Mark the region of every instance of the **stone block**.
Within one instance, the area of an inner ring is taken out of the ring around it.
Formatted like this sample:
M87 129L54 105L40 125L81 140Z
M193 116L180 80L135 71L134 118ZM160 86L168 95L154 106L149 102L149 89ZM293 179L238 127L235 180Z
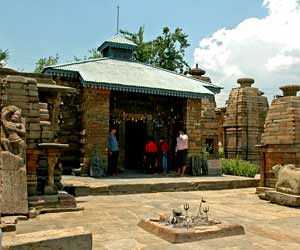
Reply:
M20 76L16 76L8 75L5 79L6 82L11 83L24 83L22 84L26 83L24 84L28 83L28 78Z
M212 159L214 160L209 160L207 161L208 167L208 175L210 176L214 176L218 175L218 176L222 175L222 166L220 160L216 159Z
M41 250L87 250L92 250L92 234L81 227L75 227L77 228L72 228L56 230L39 231L39 232L24 234L18 234L14 236L4 238L3 246L3 250L26 250L30 249Z
M23 159L6 151L2 151L0 154L0 166L2 163L3 193L2 202L1 206L1 210L3 214L28 214L27 186L27 182L26 167L23 162Z
M29 124L28 130L40 131L40 124L38 123L33 123Z

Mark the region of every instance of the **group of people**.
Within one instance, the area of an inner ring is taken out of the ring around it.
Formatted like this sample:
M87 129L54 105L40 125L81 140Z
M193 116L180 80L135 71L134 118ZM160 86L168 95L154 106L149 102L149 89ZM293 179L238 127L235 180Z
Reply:
M170 151L169 145L164 137L160 137L159 144L158 146L155 141L153 136L149 136L145 147L144 154L144 169L145 173L153 174L154 173L162 173L166 174L169 169L169 163L168 158ZM184 176L187 166L188 144L188 137L184 130L180 128L176 142L176 149L175 147L176 156L177 176ZM108 139L109 161L108 171L108 175L114 176L118 175L118 170L117 166L119 154L119 147L116 136L116 129L112 128Z

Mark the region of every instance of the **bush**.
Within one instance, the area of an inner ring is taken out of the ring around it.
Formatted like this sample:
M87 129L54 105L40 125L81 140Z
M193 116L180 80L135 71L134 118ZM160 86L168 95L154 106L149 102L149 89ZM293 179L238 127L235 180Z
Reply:
M247 161L241 160L237 158L238 159L221 159L222 169L223 174L241 176L250 177L254 177L259 171L259 166L258 166Z

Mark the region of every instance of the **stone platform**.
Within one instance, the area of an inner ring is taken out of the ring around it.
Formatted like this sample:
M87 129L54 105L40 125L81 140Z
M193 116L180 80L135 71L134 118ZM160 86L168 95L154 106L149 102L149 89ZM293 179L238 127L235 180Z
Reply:
M255 193L255 188L249 189L232 189L212 191L180 192L171 192L123 195L115 196L110 195L102 196L91 196L77 197L77 202L86 210L69 213L50 213L41 215L34 219L19 222L17 228L17 234L31 233L42 230L56 230L81 226L93 233L93 250L213 250L298 250L300 243L300 209L276 205L259 199ZM156 218L159 214L186 203L190 204L192 214L196 213L202 196L210 203L211 217L226 224L242 224L247 234L180 244L172 244L136 226L142 218Z
M63 176L62 181L66 191L71 194L76 196L101 195L112 195L127 194L146 193L169 192L191 191L212 190L235 189L254 187L257 187L259 183L259 179L244 177L226 175L215 177L202 176L198 177L179 177L159 175L154 175L136 174L134 175L126 175L115 177L93 178L89 177L67 176Z
M300 207L300 196L298 195L294 195L282 193L275 191L268 191L266 192L265 193L265 199L273 203L275 203L281 205L293 207Z
M174 244L191 242L216 238L245 234L244 228L240 225L235 224L231 225L218 224L216 225L204 227L185 229L187 228L175 228L168 226L163 225L157 222L149 220L144 220L144 219L139 222L138 226L146 231L155 235L169 242Z
M65 212L79 211L83 209L84 208L78 207L75 199L73 195L71 195L64 191L59 191L58 194L54 195L31 196L29 198L29 204L30 210L29 217L34 217L40 214L48 213Z

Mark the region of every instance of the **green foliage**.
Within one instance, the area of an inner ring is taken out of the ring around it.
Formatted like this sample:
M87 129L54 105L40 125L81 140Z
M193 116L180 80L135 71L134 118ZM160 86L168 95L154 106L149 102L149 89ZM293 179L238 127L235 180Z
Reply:
M133 56L135 60L136 60L143 63L149 63L149 58L151 58L152 48L152 42L145 42L144 39L144 26L141 26L136 34L128 31L122 30L120 30L120 33L129 40L133 41L133 42L138 46L136 51L135 51Z
M144 40L144 28L143 26L139 28L137 33L126 31L121 30L120 33L124 35L128 39L132 41L138 45L137 50L134 54L134 58L138 61L145 63L151 64L151 65L182 73L189 68L188 63L184 59L185 51L189 46L188 39L187 41L188 36L183 32L181 28L177 28L172 33L168 27L164 27L163 30L162 35L160 35L153 40L146 42Z
M1 50L0 48L0 67L3 67L6 63L9 57L9 53L8 50Z
M221 159L222 167L223 174L234 175L238 176L253 177L258 173L259 169L259 167L258 166L247 161L241 160L237 157L236 159Z
M202 147L201 154L201 159L205 161L209 158L210 153L209 153L211 149L211 146L206 144Z
M81 58L74 56L74 60L76 61L80 61L93 59L102 58L102 54L99 52L98 52L96 48L91 48L93 49L88 50L88 54L89 52L88 56L83 56L85 57Z
M224 148L223 147L219 147L218 150L218 154L219 158L224 158Z
M59 59L59 55L57 54L54 56L50 56L47 58L40 58L36 64L36 66L34 70L35 73L40 73L42 72L44 67L53 65L57 64Z

